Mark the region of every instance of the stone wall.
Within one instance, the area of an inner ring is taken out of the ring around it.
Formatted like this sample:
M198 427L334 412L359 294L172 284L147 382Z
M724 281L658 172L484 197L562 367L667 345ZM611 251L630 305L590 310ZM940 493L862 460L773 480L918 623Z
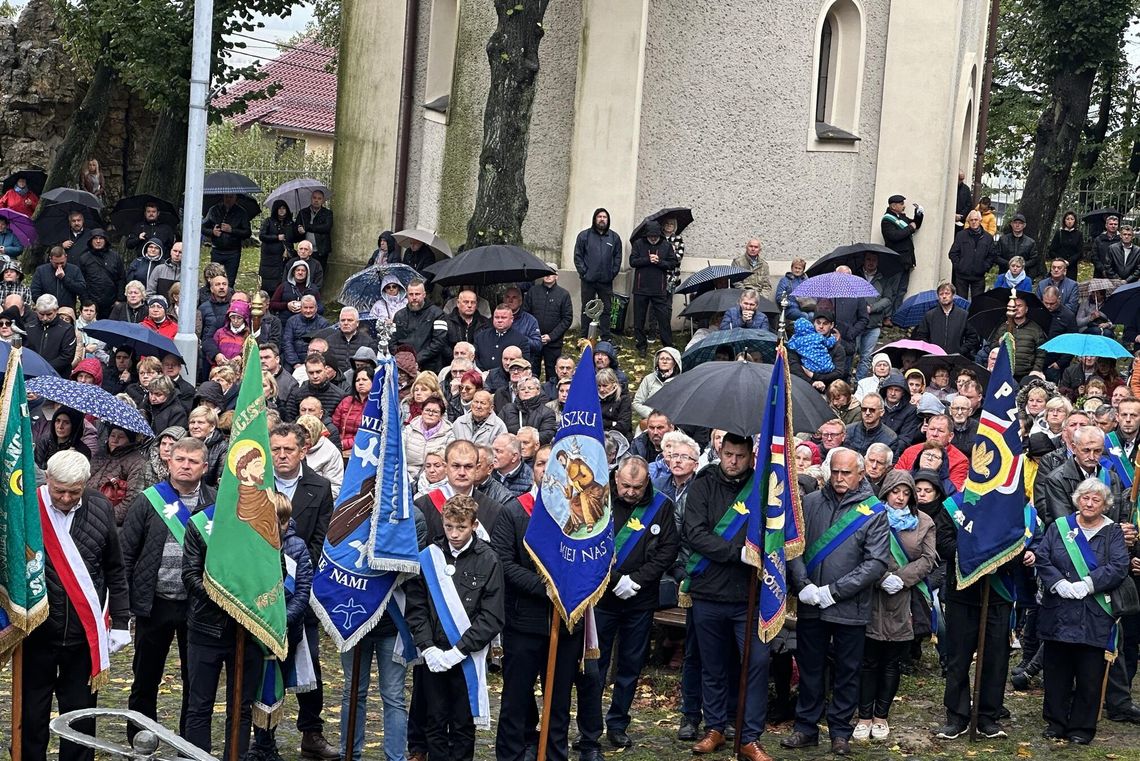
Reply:
M85 83L76 81L76 67L62 43L49 0L30 0L16 22L0 19L0 176L30 166L48 167L67 130L72 114L84 95ZM115 86L112 102L95 153L106 178L110 199L130 193L142 167L157 118L122 86Z

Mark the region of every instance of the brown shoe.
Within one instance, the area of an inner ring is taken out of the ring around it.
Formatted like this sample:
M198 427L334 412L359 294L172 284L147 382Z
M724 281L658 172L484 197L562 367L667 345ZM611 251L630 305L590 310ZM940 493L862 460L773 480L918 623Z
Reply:
M707 754L716 752L724 746L725 742L725 737L723 733L717 730L709 729L701 740L692 747L693 754Z
M768 754L759 743L758 739L741 746L738 756L738 761L773 761L773 757Z
M418 751L407 754L407 761L427 761L427 755L423 752Z

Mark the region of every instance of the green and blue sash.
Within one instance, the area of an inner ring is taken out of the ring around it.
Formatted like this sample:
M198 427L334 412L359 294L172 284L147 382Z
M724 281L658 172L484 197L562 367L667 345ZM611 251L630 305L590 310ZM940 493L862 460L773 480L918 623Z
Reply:
M655 490L651 502L633 510L629 518L615 537L616 568L621 568L626 560L643 537L648 533L667 497L659 491Z
M166 481L162 481L144 490L143 494L170 531L180 546L184 544L186 525L191 516L191 511L182 501L170 483Z
M713 532L727 542L732 542L739 533L746 527L748 520L748 512L745 501L752 488L752 478L750 478L714 527ZM689 556L686 566L686 576L679 589L679 607L690 607L691 603L688 594L692 579L701 575L708 567L711 561L699 553L694 551Z
M809 573L821 564L832 552L876 515L882 514L886 508L876 497L871 496L846 511L828 530L809 546L804 554L805 569Z
M897 565L900 569L914 560L907 555L896 530L892 527L890 530L890 552ZM933 606L933 599L931 591L925 579L918 582L915 586L925 599L929 605Z
M1098 564L1087 538L1077 525L1077 516L1072 514L1058 520L1058 529L1061 535L1062 541L1071 562L1080 579L1088 577L1091 571L1097 568ZM1108 641L1105 646L1105 659L1110 662L1114 661L1119 651L1120 638L1119 625L1112 613L1110 596L1107 592L1091 593L1092 598L1114 622L1110 630Z
M1106 459L1109 467L1117 473L1121 480L1123 490L1130 490L1133 485L1135 474L1135 466L1124 454L1124 450L1118 435L1115 431L1106 435L1105 446L1105 454L1102 460L1102 465Z
M895 215L888 213L884 213L882 217L882 221L889 221L891 222L901 229L908 227L910 223L904 219L895 216Z

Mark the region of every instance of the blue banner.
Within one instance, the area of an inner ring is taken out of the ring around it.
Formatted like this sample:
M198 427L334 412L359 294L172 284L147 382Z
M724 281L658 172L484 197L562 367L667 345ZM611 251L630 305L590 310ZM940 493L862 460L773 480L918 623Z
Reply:
M609 470L604 446L602 417L592 350L589 346L583 352L571 384L547 467L524 539L526 547L548 587L559 614L571 630L605 591L614 557L614 536L610 503Z
M784 623L787 593L786 561L802 554L804 548L802 511L796 478L794 458L788 458L786 436L793 429L791 423L790 376L783 345L778 347L762 418L762 426L756 449L755 475L745 505L748 512L746 547L748 561L757 566L760 580L759 599L759 638L768 643L778 634Z
M355 441L312 584L311 607L342 653L353 648L379 621L402 574L419 572L417 533L412 513L402 440L396 363L390 356L380 360Z
M957 571L959 589L971 585L1021 553L1026 542L1026 498L1023 479L1023 449L1016 412L1017 383L1012 374L1012 339L1007 334L1001 344L984 400L976 438L970 456L970 469L954 519L957 525Z

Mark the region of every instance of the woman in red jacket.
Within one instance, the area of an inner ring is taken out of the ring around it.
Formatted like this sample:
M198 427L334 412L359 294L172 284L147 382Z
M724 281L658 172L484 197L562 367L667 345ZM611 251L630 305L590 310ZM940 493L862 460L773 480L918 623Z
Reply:
M352 452L355 436L361 422L363 410L373 383L371 373L366 369L355 371L353 385L353 393L342 400L335 409L332 415L332 420L340 432L340 444L342 452L347 456Z

